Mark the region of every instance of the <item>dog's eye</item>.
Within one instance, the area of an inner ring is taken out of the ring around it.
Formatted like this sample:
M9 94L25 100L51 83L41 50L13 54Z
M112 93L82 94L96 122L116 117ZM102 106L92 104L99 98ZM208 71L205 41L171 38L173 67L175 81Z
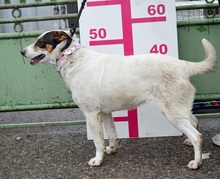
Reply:
M37 41L35 45L36 46L40 48L45 48L46 46L46 44L45 43L41 41Z

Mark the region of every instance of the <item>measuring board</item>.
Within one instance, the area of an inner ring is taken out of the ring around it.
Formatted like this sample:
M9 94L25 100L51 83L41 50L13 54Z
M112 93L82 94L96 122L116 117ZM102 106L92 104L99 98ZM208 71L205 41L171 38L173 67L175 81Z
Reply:
M88 0L80 20L80 38L81 44L87 48L103 53L112 54L119 54L127 56L129 55L154 53L178 57L177 38L176 16L175 5L175 0L93 0ZM118 111L113 113L115 123L117 132L119 138L157 137L160 136L177 136L182 134L170 124L163 115L157 105L152 102L149 102L135 109L126 111ZM92 138L90 130L87 124L87 132L88 140ZM82 0L78 0L78 6L80 8Z

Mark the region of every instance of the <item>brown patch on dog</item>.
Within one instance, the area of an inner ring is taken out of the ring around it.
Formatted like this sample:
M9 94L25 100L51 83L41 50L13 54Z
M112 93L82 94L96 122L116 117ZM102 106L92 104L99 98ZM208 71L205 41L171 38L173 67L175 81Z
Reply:
M48 44L47 43L45 50L47 50L50 54L53 50L53 46Z
M38 50L43 51L45 50L45 48L41 48L37 46L35 46L34 49L36 51L40 51Z
M67 39L67 34L66 33L62 31L58 31L55 37L56 40L57 38L58 42L64 41L63 40Z
M48 45L47 43L45 48L41 48L37 46L34 47L34 48L37 52L38 50L43 51L48 51L50 54L53 50L53 46L49 44Z

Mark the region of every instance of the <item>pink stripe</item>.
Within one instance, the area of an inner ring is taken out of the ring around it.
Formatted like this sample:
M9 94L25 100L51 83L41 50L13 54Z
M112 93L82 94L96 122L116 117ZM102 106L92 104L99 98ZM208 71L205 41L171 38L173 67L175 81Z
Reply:
M124 40L122 39L114 39L112 40L105 40L91 41L89 43L90 46L107 45L111 45L120 44L124 44Z
M112 5L116 5L121 4L121 1L119 0L107 0L103 1L97 1L87 2L87 6L89 7L94 6L99 6Z
M114 0L108 1L104 0L106 1L92 2L87 2L87 6L97 6L110 5L114 5L121 4L122 27L123 35L123 39L103 40L94 41L90 41L90 46L100 45L104 45L123 44L124 46L124 54L125 56L134 54L133 39L132 26L131 7L130 0ZM128 123L129 137L131 138L135 138L139 137L138 122L138 116L137 109L132 109L134 110L128 110L128 116L126 117L115 117L114 120L116 122L127 121Z
M161 16L163 17L154 17L140 18L134 18L131 20L133 24L134 23L139 23L154 22L161 22L159 21L163 22L161 21L166 21L166 16Z
M128 124L129 136L131 138L137 138L139 137L138 122L138 118L137 109L131 109L133 110L128 110L128 116L126 117L114 117L114 121L117 122L126 122L127 120Z
M130 55L134 55L133 40L132 26L131 19L131 9L130 0L121 0L121 7L122 23L122 27L124 43L124 55L126 56Z

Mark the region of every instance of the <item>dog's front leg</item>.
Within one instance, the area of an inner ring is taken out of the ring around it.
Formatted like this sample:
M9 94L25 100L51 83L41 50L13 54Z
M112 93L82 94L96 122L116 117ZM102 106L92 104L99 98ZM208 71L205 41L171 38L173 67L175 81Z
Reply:
M105 153L107 154L111 154L116 152L117 146L117 136L114 122L112 116L112 114L110 113L108 114L102 113L102 118L103 122L107 135L109 139L109 147L108 145L105 149Z
M104 139L103 128L101 118L101 113L99 112L88 112L90 113L85 113L86 119L88 123L91 130L91 131L93 138L94 143L96 148L96 156L89 161L88 164L88 165L93 166L99 166L103 162L104 152Z

